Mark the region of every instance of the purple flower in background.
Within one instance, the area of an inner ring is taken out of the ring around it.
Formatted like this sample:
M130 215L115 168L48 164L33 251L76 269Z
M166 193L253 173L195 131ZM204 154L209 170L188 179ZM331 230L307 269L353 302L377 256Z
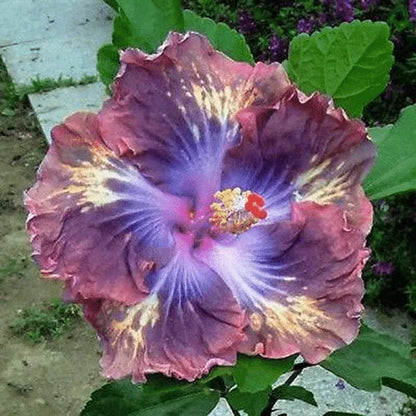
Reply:
M371 165L375 151L362 122L350 118L329 99L317 93L307 96L291 84L280 63L252 65L234 61L214 50L205 37L195 33L172 33L156 54L149 55L135 48L121 52L121 67L113 85L113 95L98 113L76 113L52 130L52 143L38 173L38 181L27 193L24 201L29 212L27 224L36 259L45 277L64 280L66 300L81 303L87 320L95 327L103 344L102 364L106 377L119 378L131 375L136 382L146 380L146 374L157 372L188 380L203 376L215 365L234 365L238 352L278 359L299 353L310 363L318 363L335 350L353 341L358 333L363 292L361 273L370 251L364 245L372 223L372 206L361 189L361 181Z
M313 29L314 27L314 20L312 17L306 18L308 19L303 18L298 21L297 28L298 33L305 33L309 34Z
M361 7L366 11L367 11L372 7L376 6L379 2L379 0L361 0Z
M328 15L324 13L319 13L317 17L316 22L319 25L317 26L322 26L326 24L328 21Z
M253 17L246 11L243 10L239 12L238 17L238 27L240 32L245 35L248 34L252 33L256 31L257 27L256 23Z
M349 22L353 20L354 19L354 15L353 4L352 0L336 0L335 5L335 14L337 18L343 21Z
M409 0L408 7L410 21L416 23L416 0Z
M376 263L371 267L371 268L376 275L380 276L384 276L391 275L395 270L395 266L392 262L380 261Z
M270 38L269 45L269 49L272 61L276 61L281 62L285 59L287 58L288 51L288 47L289 43L287 39L281 39L275 34L273 34Z

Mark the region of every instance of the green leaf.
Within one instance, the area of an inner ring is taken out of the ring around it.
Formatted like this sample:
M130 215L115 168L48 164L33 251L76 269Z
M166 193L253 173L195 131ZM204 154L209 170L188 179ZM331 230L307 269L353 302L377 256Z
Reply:
M405 108L402 112L399 119L394 126L388 126L369 129L370 135L376 144L378 152L378 156L374 166L364 181L364 188L368 196L373 199L380 199L397 193L416 189L416 104Z
M210 372L204 377L198 380L199 383L205 384L213 380L218 377L228 376L233 374L234 367L230 366L215 366L217 367L212 368Z
M250 416L259 416L268 403L269 395L271 391L271 386L266 389L255 393L251 393L243 392L237 388L233 389L226 397L231 406L235 409L244 411Z
M119 52L117 48L113 45L105 45L98 50L97 57L97 69L100 75L100 78L103 83L108 86L112 83L118 71L119 65Z
M159 392L154 389L147 391L140 385L134 385L129 381L125 380L123 381L108 383L93 393L89 402L87 403L80 416L153 416L192 415L204 416L209 414L214 408L218 402L220 396L218 392L213 391L207 388L203 388L187 383L186 387L180 386L176 389L163 390Z
M391 388L395 390L403 393L410 397L416 398L416 385L413 385L396 380L385 377L384 379L383 377L383 385L384 385Z
M383 383L395 389L393 380L397 382L397 386L403 388L407 385L416 386L416 361L411 354L411 346L395 338L388 335L379 333L368 327L363 325L357 339L350 345L332 354L328 359L321 363L323 367L340 377L356 388L369 391L379 391Z
M182 32L184 29L184 18L180 0L117 0L119 4L121 11L120 15L115 19L114 26L114 44L119 47L138 47L145 51L150 53L155 51L162 43L165 39L169 31L177 31Z
M224 23L215 23L212 19L202 17L190 10L185 10L184 15L185 31L194 31L205 35L210 41L214 48L221 51L231 58L237 61L242 61L250 63L254 63L253 57L243 35L239 34L236 30L232 29Z
M333 97L336 104L342 107L352 116L357 117L361 115L363 108L384 90L388 82L389 74L393 61L393 44L389 40L389 28L385 22L353 21L334 28L327 27L311 35L302 34L294 38L290 44L289 51L289 77L299 85L301 90L307 93L311 93L318 90Z
M294 364L296 356L292 356L284 359L268 359L257 356L253 356L239 355L236 366L234 368L233 376L239 388L242 392L252 392L252 393L264 390L271 385L283 374L291 370Z
M273 390L273 394L280 400L300 400L309 404L317 407L318 405L314 397L313 393L300 386L292 385L286 385L284 384L277 387Z
M324 414L323 416L363 416L363 415L355 413L351 413L341 412L332 411Z

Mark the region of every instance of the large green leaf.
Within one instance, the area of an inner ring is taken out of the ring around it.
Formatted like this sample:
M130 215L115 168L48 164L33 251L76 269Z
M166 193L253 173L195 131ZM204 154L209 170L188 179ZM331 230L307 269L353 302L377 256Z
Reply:
M259 416L262 410L267 406L269 395L271 391L271 387L269 387L264 390L255 393L251 393L243 392L237 388L233 389L227 396L227 400L233 408L238 410L242 410L250 416Z
M273 391L273 395L279 399L277 400L300 400L314 406L318 406L318 405L314 397L313 393L304 388L300 386L283 384L277 387Z
M184 19L180 0L117 0L121 10L120 14L115 20L114 25L113 42L116 46L121 48L128 47L138 47L145 51L150 53L155 51L165 39L169 31L178 31L180 32L184 30Z
M86 405L80 416L161 416L194 415L202 416L207 415L212 411L218 402L220 396L218 392L190 384L184 386L180 386L176 389L163 389L159 390L152 388L145 390L142 386L134 385L129 381L120 381L106 384L101 388L93 393L90 400Z
M296 37L291 41L289 51L289 75L299 86L302 91L310 93L318 90L333 97L337 105L342 106L351 116L360 116L365 105L369 103L385 89L389 78L389 72L393 62L393 45L389 40L389 28L384 22L354 21L350 23L344 23L335 28L327 27L311 35L302 34Z
M334 353L326 360L321 363L322 366L345 380L350 384L355 387L363 390L372 391L380 390L382 384L388 385L401 391L408 385L408 392L412 395L415 391L409 387L416 386L416 360L412 357L411 350L411 346L395 338L388 335L379 333L368 327L363 325L357 339L350 345ZM395 380L397 383L395 388Z
M373 199L379 199L397 193L416 189L416 105L412 105L403 110L399 119L395 125L369 129L370 135L376 144L378 152L378 156L375 164L364 182L364 188L368 196Z
M254 62L253 57L243 35L232 29L224 23L215 23L212 19L202 17L190 10L185 10L184 13L185 31L194 31L205 35L216 49L221 51L231 58L237 61Z
M253 356L239 355L233 374L235 380L240 390L244 392L252 392L252 393L264 390L271 385L283 374L291 370L294 364L296 356L292 356L284 359L268 359L257 356Z

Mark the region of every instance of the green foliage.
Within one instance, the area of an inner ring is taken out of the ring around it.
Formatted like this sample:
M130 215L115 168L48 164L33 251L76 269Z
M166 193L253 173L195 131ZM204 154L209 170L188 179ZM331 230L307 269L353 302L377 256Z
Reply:
M283 374L291 370L293 367L296 356L292 356L285 359L276 360L272 359L268 359L257 356L252 357L244 355L239 355L238 360L233 372L234 378L239 388L243 392L248 392L252 393L264 390L269 386L270 386Z
M117 72L119 68L119 52L117 47L111 44L102 46L97 53L97 69L100 75L101 81L107 86L111 85Z
M388 126L381 128L374 128L370 129L370 135L376 143L378 152L378 157L374 166L364 182L364 187L366 192L371 198L376 199L384 198L391 195L410 190L416 190L416 105L405 107L397 123L393 126Z
M165 39L169 31L177 31L182 32L184 29L184 20L180 0L117 0L121 11L115 22L113 40L114 45L120 48L125 48L131 46L138 47L143 50L150 53L154 51Z
M299 400L309 404L317 407L318 405L314 397L313 393L300 386L296 386L283 384L274 389L273 394L280 400Z
M59 337L71 326L75 318L79 317L81 313L80 306L73 304L65 304L60 300L53 300L47 306L42 308L34 307L23 310L10 327L10 328L15 335L29 337L33 342L38 343L47 339Z
M416 241L414 237L414 231L416 224L416 191L389 197L385 200L381 200L374 204L374 225L367 244L372 248L372 255L367 266L364 270L363 276L366 283L366 293L365 304L376 306L384 305L394 307L400 306L404 309L416 314ZM380 274L374 269L379 262L390 262L395 266L391 274Z
M311 93L318 90L334 98L335 103L343 108L354 117L361 116L363 108L382 92L385 88L389 78L389 74L393 61L393 45L389 40L389 28L385 23L379 22L374 23L369 21L362 22L355 21L351 23L344 23L335 28L326 27L321 31L310 36L303 34L294 38L290 44L289 55L289 75L299 86L301 90L307 93Z
M163 42L170 31L184 32L189 31L194 31L204 34L211 41L215 48L222 51L233 59L253 63L253 58L243 36L223 23L216 23L210 19L201 17L190 10L182 11L180 0L141 0L137 1L125 0L118 0L119 8L119 13L114 22L112 45L104 45L97 53L97 69L104 84L109 87L116 74L119 64L118 50L130 47L137 47L148 53L154 52Z
M236 388L231 391L227 396L227 400L233 408L239 410L243 410L249 416L259 416L264 408L265 408L268 402L271 391L270 386L264 390L253 393L242 392L240 389Z
M350 345L332 354L328 359L321 363L322 366L345 380L354 387L364 390L371 391L375 391L380 390L382 384L388 385L408 394L412 396L414 393L413 385L416 385L416 361L412 356L410 346L388 335L379 333L363 325L357 339ZM388 380L396 380L398 383L391 382Z
M223 23L216 23L212 20L208 18L204 18L199 16L191 10L184 10L185 30L195 31L204 35L209 39L215 49L221 50L221 51L234 60L254 63L253 57L249 48L243 36Z
M80 416L160 416L187 415L196 415L201 416L208 415L216 405L220 397L219 393L206 387L204 388L190 384L185 385L178 385L177 388L163 389L144 389L143 386L133 385L129 380L109 383L93 393L89 402L87 403Z

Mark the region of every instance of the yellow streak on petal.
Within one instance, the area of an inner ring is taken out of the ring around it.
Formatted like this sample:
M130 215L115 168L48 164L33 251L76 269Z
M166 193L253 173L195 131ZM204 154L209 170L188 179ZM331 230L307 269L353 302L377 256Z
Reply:
M207 75L208 83L191 83L191 89L192 93L198 106L206 113L209 118L215 117L222 122L233 117L237 112L251 103L255 98L255 94L250 90L249 86L244 83L231 86L232 85L224 85L219 88L214 86L212 77L208 76Z
M277 332L282 336L289 335L296 337L304 337L309 335L313 332L318 331L320 326L331 319L325 312L320 309L319 301L303 296L287 297L287 304L285 305L272 301L268 302L264 310L265 318L265 325Z
M111 151L102 146L88 149L90 160L86 160L74 166L65 164L64 169L68 173L70 184L52 195L50 197L61 196L62 194L73 195L79 195L79 199L77 203L82 209L83 213L95 207L101 207L116 201L120 199L120 196L109 188L107 184L108 180L113 180L126 181L126 173L123 174L119 167L116 167L110 158L115 156ZM130 166L125 168L131 170Z
M152 294L139 304L128 307L124 312L126 316L121 322L115 319L110 323L110 330L112 333L112 344L116 349L121 347L127 350L133 348L132 353L128 355L134 358L139 350L142 349L145 343L145 337L144 330L149 324L152 328L156 323L160 317L159 310L159 301L156 294ZM118 346L116 344L120 341L122 345Z
M326 179L324 177L325 170L329 168L332 160L328 159L299 176L295 184L295 192L297 200L315 202L321 204L329 204L339 199L343 198L349 186L349 174L348 172ZM336 170L341 170L344 164L342 163L336 167ZM315 155L310 161L316 160Z

